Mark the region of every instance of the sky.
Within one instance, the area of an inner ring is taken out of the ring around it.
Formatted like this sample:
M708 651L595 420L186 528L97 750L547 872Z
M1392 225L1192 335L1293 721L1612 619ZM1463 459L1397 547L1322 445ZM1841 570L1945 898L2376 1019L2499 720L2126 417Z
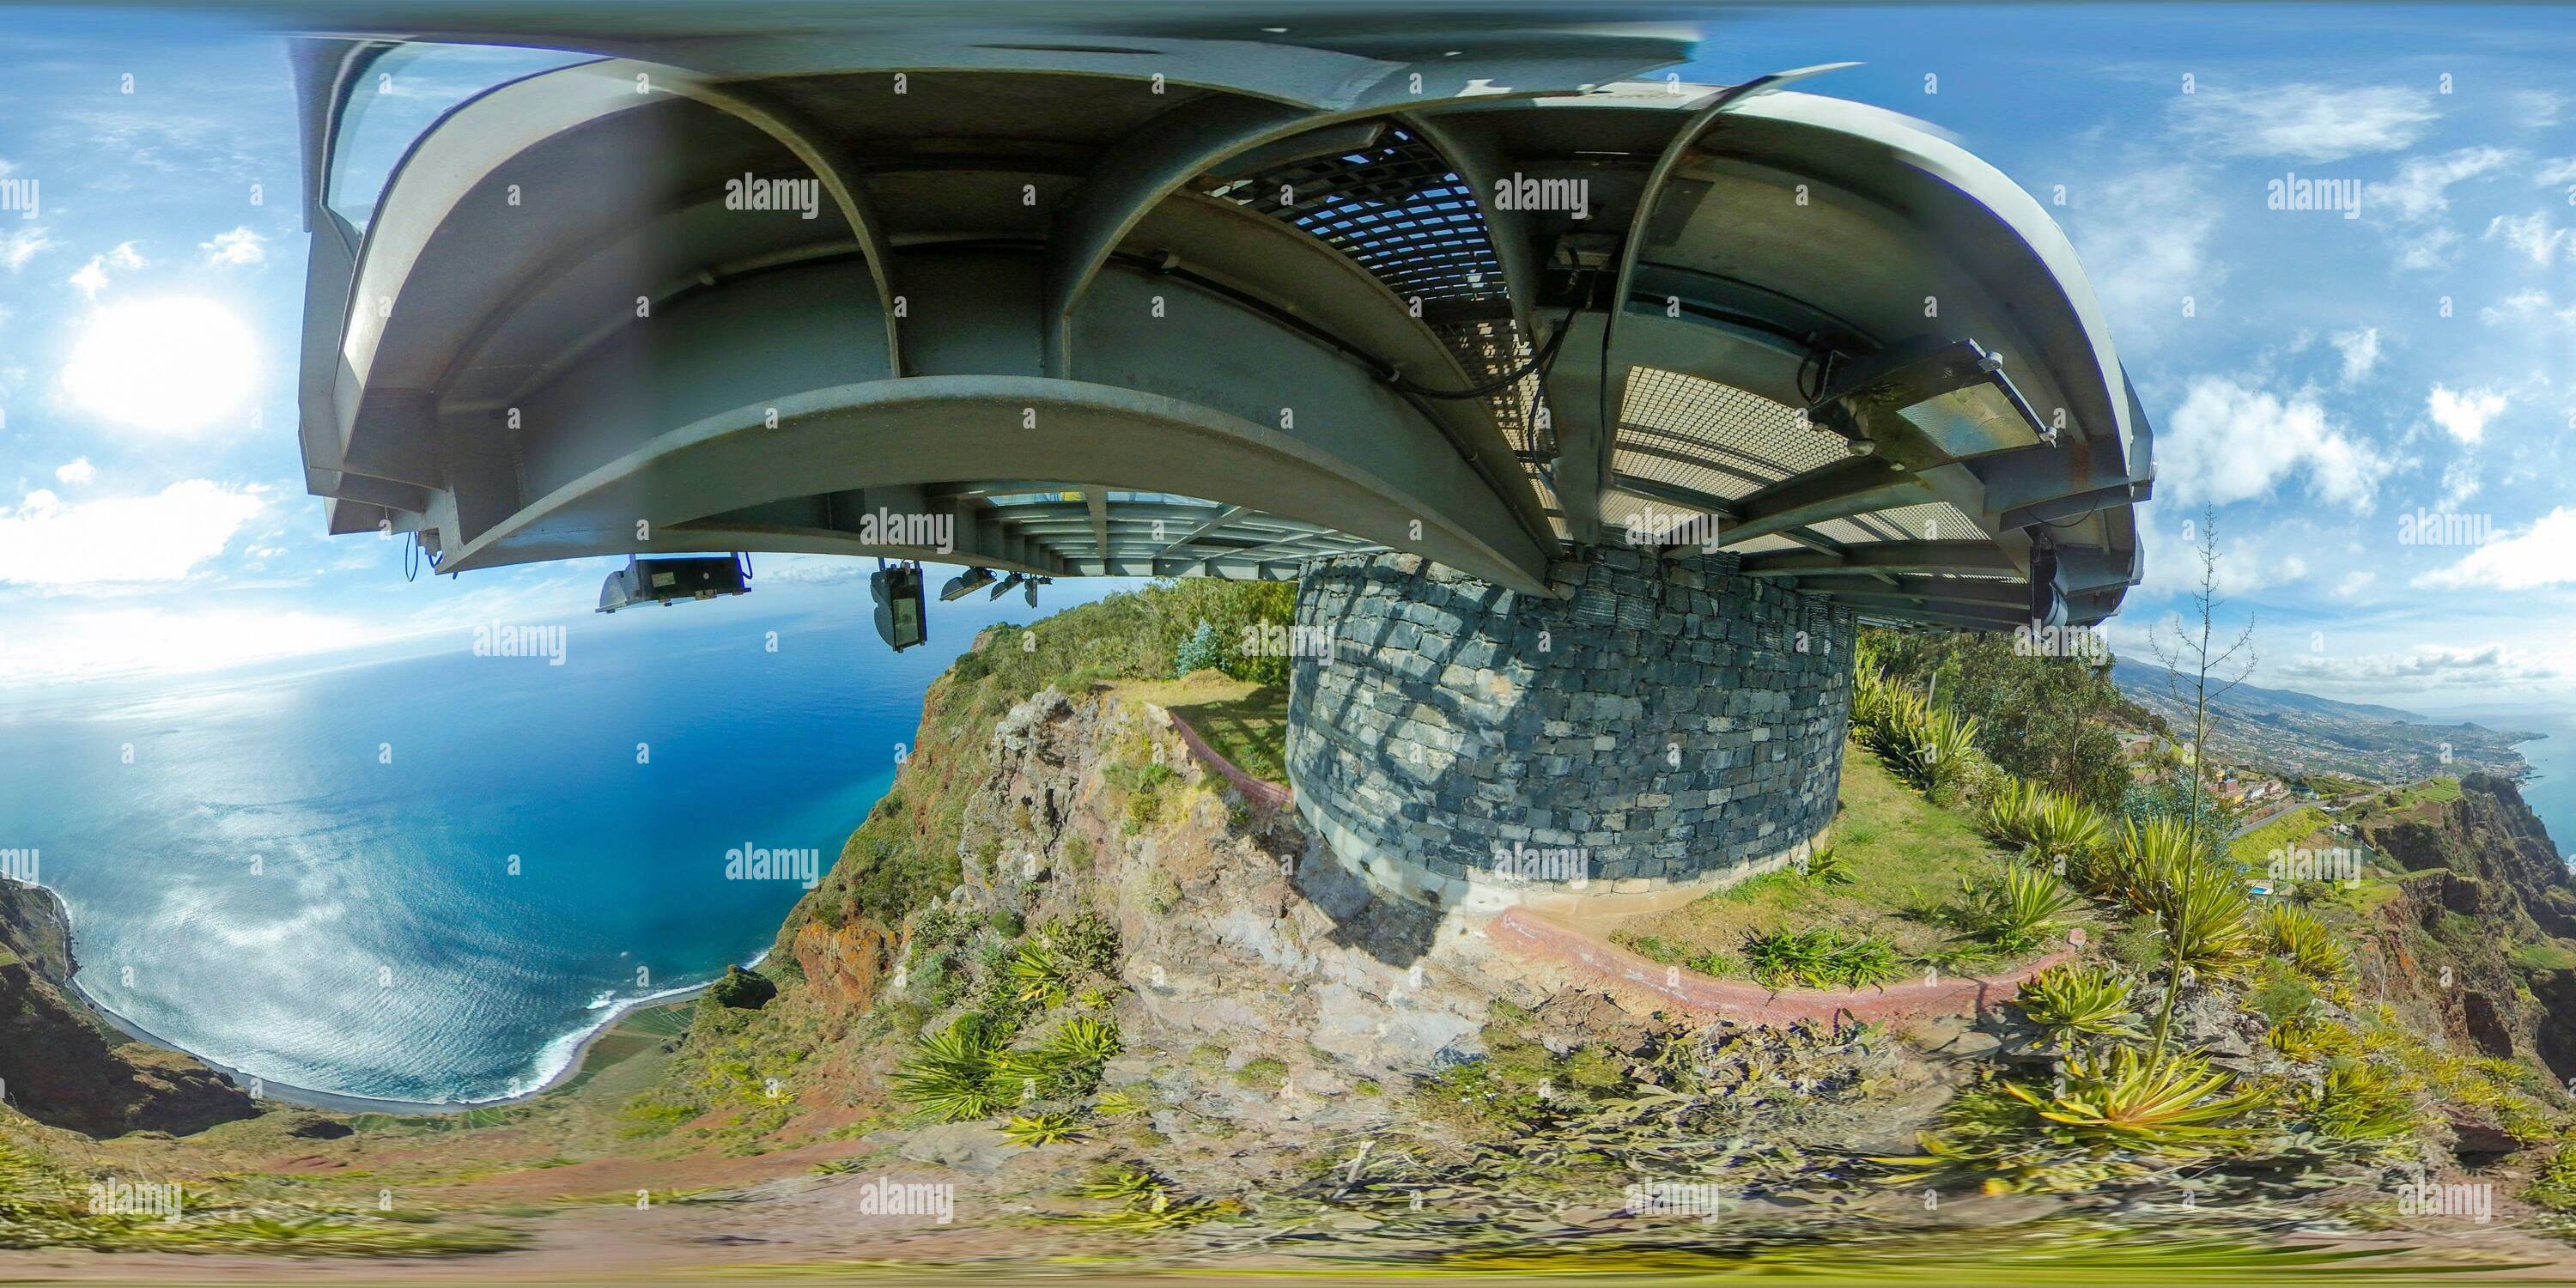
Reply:
M2141 509L2150 573L2109 631L2124 655L2145 656L2147 634L2185 604L2204 512L2214 524L2226 622L2256 625L2260 683L2436 713L2576 706L2576 493L2562 482L2576 435L2576 75L2576 13L2555 9L2094 7L1712 10L1686 79L1722 83L1796 66L1856 60L1801 87L1882 106L1925 121L2014 178L2069 230L2156 429L2157 499ZM293 91L278 38L165 14L6 10L0 29L0 242L0 688L138 671L182 675L280 655L453 646L474 624L561 620L589 609L609 564L599 560L405 581L400 542L323 535L322 503L304 491L292 398L304 258ZM779 558L765 562L760 592L865 608L852 561ZM2270 194L2313 180L2335 209L2277 208Z

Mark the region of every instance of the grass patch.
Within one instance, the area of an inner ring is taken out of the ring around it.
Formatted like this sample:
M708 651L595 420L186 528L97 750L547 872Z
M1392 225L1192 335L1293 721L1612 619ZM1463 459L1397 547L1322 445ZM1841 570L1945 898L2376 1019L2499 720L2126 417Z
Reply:
M2270 822L2229 842L2230 857L2259 873L2265 871L2271 853L2300 845L2328 825L2330 818L2315 807L2302 806L2291 810Z
M1212 749L1250 776L1272 783L1286 783L1285 748L1287 725L1288 686L1284 683L1259 685L1237 680L1203 677L1195 679L1121 684L1117 692L1160 705L1189 724Z

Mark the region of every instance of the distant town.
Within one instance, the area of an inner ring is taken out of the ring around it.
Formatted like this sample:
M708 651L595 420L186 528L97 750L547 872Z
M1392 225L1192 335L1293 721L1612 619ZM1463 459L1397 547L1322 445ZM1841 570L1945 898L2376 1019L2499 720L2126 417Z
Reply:
M2471 723L2435 724L2414 713L2386 706L2342 703L2302 693L2241 685L2212 699L2208 751L2213 761L2232 766L2218 793L2224 798L2260 804L2269 780L2275 789L2309 779L2347 779L2379 784L2406 784L2432 777L2485 772L2519 781L2530 769L2514 745L2542 737L2537 733L2490 729ZM2192 716L2189 680L2170 685L2163 669L2121 660L2112 677L2124 695L2166 721L2172 733L2187 741ZM2125 731L2123 747L2134 756L2151 753L2160 739L2153 730Z

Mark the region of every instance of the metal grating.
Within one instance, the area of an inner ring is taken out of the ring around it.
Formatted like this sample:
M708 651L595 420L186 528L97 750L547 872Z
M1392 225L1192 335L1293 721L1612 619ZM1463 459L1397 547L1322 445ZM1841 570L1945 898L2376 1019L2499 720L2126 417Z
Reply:
M1739 388L1660 368L1631 367L1619 434L1620 446L1659 446L1669 449L1679 444L1707 451L1708 459L1751 470L1772 481L1808 472L1844 458L1846 453L1835 436L1799 425L1797 409Z
M1361 150L1290 163L1213 188L1210 193L1292 225L1327 242L1410 303L1490 306L1490 316L1435 325L1434 334L1450 349L1472 384L1481 385L1526 363L1535 350L1510 319L1510 293L1473 188L1427 142L1402 129L1389 127L1377 145ZM1525 458L1554 458L1555 436L1534 424L1540 385L1534 375L1484 400L1506 439Z

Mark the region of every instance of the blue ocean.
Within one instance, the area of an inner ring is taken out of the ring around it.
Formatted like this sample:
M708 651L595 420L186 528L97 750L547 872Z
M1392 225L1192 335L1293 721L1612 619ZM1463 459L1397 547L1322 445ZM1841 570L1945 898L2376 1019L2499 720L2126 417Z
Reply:
M75 684L0 693L0 846L36 849L39 877L71 910L82 990L132 1024L216 1063L290 1087L411 1101L465 1103L539 1088L572 1060L586 1035L635 1003L699 984L764 952L803 887L797 879L727 879L728 850L814 851L825 868L886 787L917 725L926 686L985 624L1038 617L1017 602L932 605L930 644L896 656L874 637L864 590L844 583L569 621L559 656L476 656L467 630L426 655L302 662L207 677ZM1111 588L1078 582L1049 589L1047 612Z

